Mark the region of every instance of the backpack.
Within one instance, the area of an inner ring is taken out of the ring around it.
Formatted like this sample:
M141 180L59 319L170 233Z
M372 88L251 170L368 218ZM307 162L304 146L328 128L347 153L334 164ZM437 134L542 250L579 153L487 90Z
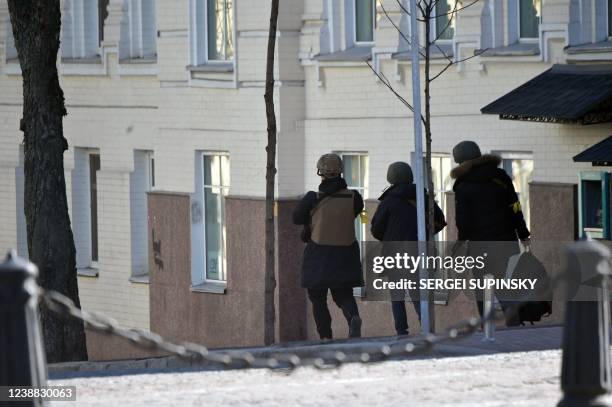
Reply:
M511 278L518 279L536 278L537 280L534 289L522 292L518 292L513 296L516 300L530 296L537 297L533 300L511 302L512 306L505 311L506 325L511 326L525 325L526 320L532 324L541 320L541 318L552 314L552 299L553 295L551 288L550 279L543 265L529 250L520 254L515 266L511 273Z

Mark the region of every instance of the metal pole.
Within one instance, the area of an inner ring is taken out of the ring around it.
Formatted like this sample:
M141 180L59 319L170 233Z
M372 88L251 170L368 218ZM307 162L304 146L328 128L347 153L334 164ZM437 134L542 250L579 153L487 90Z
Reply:
M419 254L427 255L426 238L425 213L423 157L421 110L420 63L419 29L417 19L417 9L416 0L410 0L411 49L412 81L413 99L413 119L415 151L415 170L417 201L417 219L419 247ZM431 322L429 311L429 293L427 289L421 289L420 294L421 324L423 335L432 332ZM423 268L419 268L419 279L427 278L427 270Z
M0 265L0 386L8 386L17 387L30 386L39 388L46 385L47 376L45 355L38 311L38 294L35 279L38 273L35 265L17 257L13 250ZM35 406L42 406L47 404L40 399L27 400L18 405ZM1 400L0 406L6 405Z
M495 332L495 321L490 318L494 309L494 288L485 288L484 293L484 302L483 317L486 318L484 325L484 330L485 336L482 340L485 342L494 342L495 340L494 336ZM485 281L494 280L494 278L490 273L484 276Z

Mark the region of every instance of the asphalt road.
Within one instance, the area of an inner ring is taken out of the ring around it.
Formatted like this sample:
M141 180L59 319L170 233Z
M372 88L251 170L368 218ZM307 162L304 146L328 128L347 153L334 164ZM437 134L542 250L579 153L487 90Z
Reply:
M52 403L51 406L140 406L144 407L163 406L242 406L246 405L265 406L392 406L398 405L421 406L555 406L561 396L559 388L560 350L505 353L489 355L393 361L368 365L351 364L336 370L321 371L311 368L301 368L290 374L265 370L156 372L126 375L114 375L108 371L108 376L75 378L50 381L50 385L77 385L77 402Z

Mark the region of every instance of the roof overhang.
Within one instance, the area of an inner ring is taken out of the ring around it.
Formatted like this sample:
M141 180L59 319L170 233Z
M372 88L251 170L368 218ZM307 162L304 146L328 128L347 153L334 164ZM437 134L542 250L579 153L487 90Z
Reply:
M573 157L573 162L591 162L595 166L612 166L612 136L610 136L598 143L592 146Z
M592 124L612 122L612 65L554 65L553 67L481 109L482 114L498 114L500 119L575 124Z

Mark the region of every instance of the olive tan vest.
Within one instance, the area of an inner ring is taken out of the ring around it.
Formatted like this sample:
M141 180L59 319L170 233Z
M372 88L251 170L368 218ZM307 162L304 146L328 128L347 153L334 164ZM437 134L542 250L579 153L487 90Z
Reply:
M354 222L355 218L354 207L354 192L347 189L343 189L322 199L311 212L311 240L316 243L321 245L344 246L349 246L355 242L355 229Z

